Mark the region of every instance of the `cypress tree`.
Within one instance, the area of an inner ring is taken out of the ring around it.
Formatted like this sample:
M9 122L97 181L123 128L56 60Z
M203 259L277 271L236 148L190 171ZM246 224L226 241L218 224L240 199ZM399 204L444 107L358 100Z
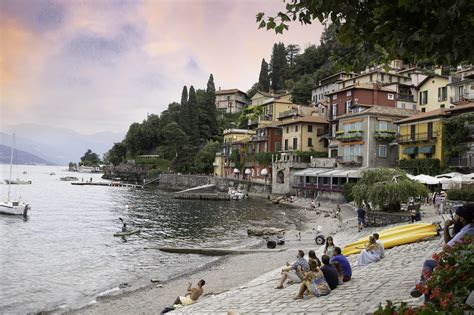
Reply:
M284 89L284 84L288 72L287 69L288 67L286 55L286 50L284 44L280 42L280 43L276 44L276 42L273 47L270 65L271 65L271 88L275 91L279 90Z
M199 145L199 112L195 90L193 86L190 86L188 99L187 106L188 127L188 135L191 141L191 145Z
M210 133L212 137L217 135L218 132L217 129L216 104L215 87L213 76L211 73L207 83L207 90L206 88L208 111L208 121Z
M262 59L261 67L259 77L259 86L262 91L269 92L270 86L270 79L269 74L268 63L264 60L266 59Z
M178 122L183 131L187 133L189 132L189 120L190 118L188 108L188 94L187 87L183 86L181 101L179 121Z
M181 99L181 103L180 103L183 108L188 100L188 95L187 86L183 86L182 94Z

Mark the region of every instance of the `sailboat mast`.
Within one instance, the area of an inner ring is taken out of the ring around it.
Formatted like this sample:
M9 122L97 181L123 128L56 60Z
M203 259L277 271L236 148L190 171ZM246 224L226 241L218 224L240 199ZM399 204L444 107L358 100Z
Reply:
M10 201L11 182L12 171L13 157L14 146L15 138L15 134L13 133L12 141L11 152L10 166L9 175L8 192L8 196L7 201Z

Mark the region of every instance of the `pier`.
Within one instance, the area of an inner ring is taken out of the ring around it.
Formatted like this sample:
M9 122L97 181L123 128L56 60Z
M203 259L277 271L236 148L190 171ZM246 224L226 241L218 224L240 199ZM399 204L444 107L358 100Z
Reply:
M119 187L123 187L136 188L140 189L145 187L142 185L131 184L118 182L74 182L70 184L72 185L83 186L100 186Z
M175 199L179 199L198 200L230 200L230 196L228 194L220 193L201 193L195 192L197 193L175 193L174 196Z

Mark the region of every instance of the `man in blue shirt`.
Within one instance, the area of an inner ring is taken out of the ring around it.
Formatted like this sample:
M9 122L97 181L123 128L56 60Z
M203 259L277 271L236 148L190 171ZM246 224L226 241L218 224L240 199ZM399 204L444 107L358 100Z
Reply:
M342 253L341 248L337 247L335 247L333 252L333 256L331 259L331 263L336 262L338 262L341 267L343 274L343 281L346 282L350 280L352 275L352 270L349 262L345 256L340 253Z
M455 244L462 242L462 238L466 235L474 236L474 226L473 222L474 212L474 203L469 205L466 205L456 208L453 220L448 220L445 222L444 233L444 240L446 243L443 248L443 252L451 252ZM436 262L430 259L425 261L423 265L422 274L420 280L420 284L424 284L425 281L428 280L436 266ZM413 297L419 297L423 294L416 288L409 293ZM449 232L449 227L454 224L454 230L456 233L453 238ZM428 300L427 296L425 296L425 300Z
M276 289L282 289L284 281L288 278L291 282L302 282L303 276L300 271L299 266L305 272L309 272L310 270L308 262L304 257L304 251L299 250L297 256L297 260L290 266L287 262L287 267L283 268L281 272L282 276Z
M331 289L332 290L334 290L338 285L339 279L339 275L337 270L335 266L330 263L330 257L324 254L321 258L323 264L324 265L320 268L323 273L325 278Z

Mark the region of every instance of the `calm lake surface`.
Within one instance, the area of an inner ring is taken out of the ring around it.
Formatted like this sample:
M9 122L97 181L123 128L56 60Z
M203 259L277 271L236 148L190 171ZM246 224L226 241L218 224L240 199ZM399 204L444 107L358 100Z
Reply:
M283 212L258 199L226 202L174 200L171 193L153 189L143 190L94 186L74 186L69 182L60 181L59 177L70 176L101 181L100 174L80 174L63 171L64 167L26 166L14 166L13 178L32 180L32 185L12 185L12 197L20 197L31 204L32 208L28 219L0 215L0 313L17 314L42 310L83 306L105 291L115 288L121 283L128 282L134 287L148 285L151 278L165 280L192 270L212 261L213 258L191 255L166 254L155 250L144 250L144 247L164 246L238 247L256 243L257 239L247 238L246 231L248 220L268 220L274 218L276 212ZM141 234L127 237L126 241L112 235L121 229L120 216L131 226L141 228ZM2 181L8 177L8 165L2 165L0 174L2 199L6 199L8 186Z

